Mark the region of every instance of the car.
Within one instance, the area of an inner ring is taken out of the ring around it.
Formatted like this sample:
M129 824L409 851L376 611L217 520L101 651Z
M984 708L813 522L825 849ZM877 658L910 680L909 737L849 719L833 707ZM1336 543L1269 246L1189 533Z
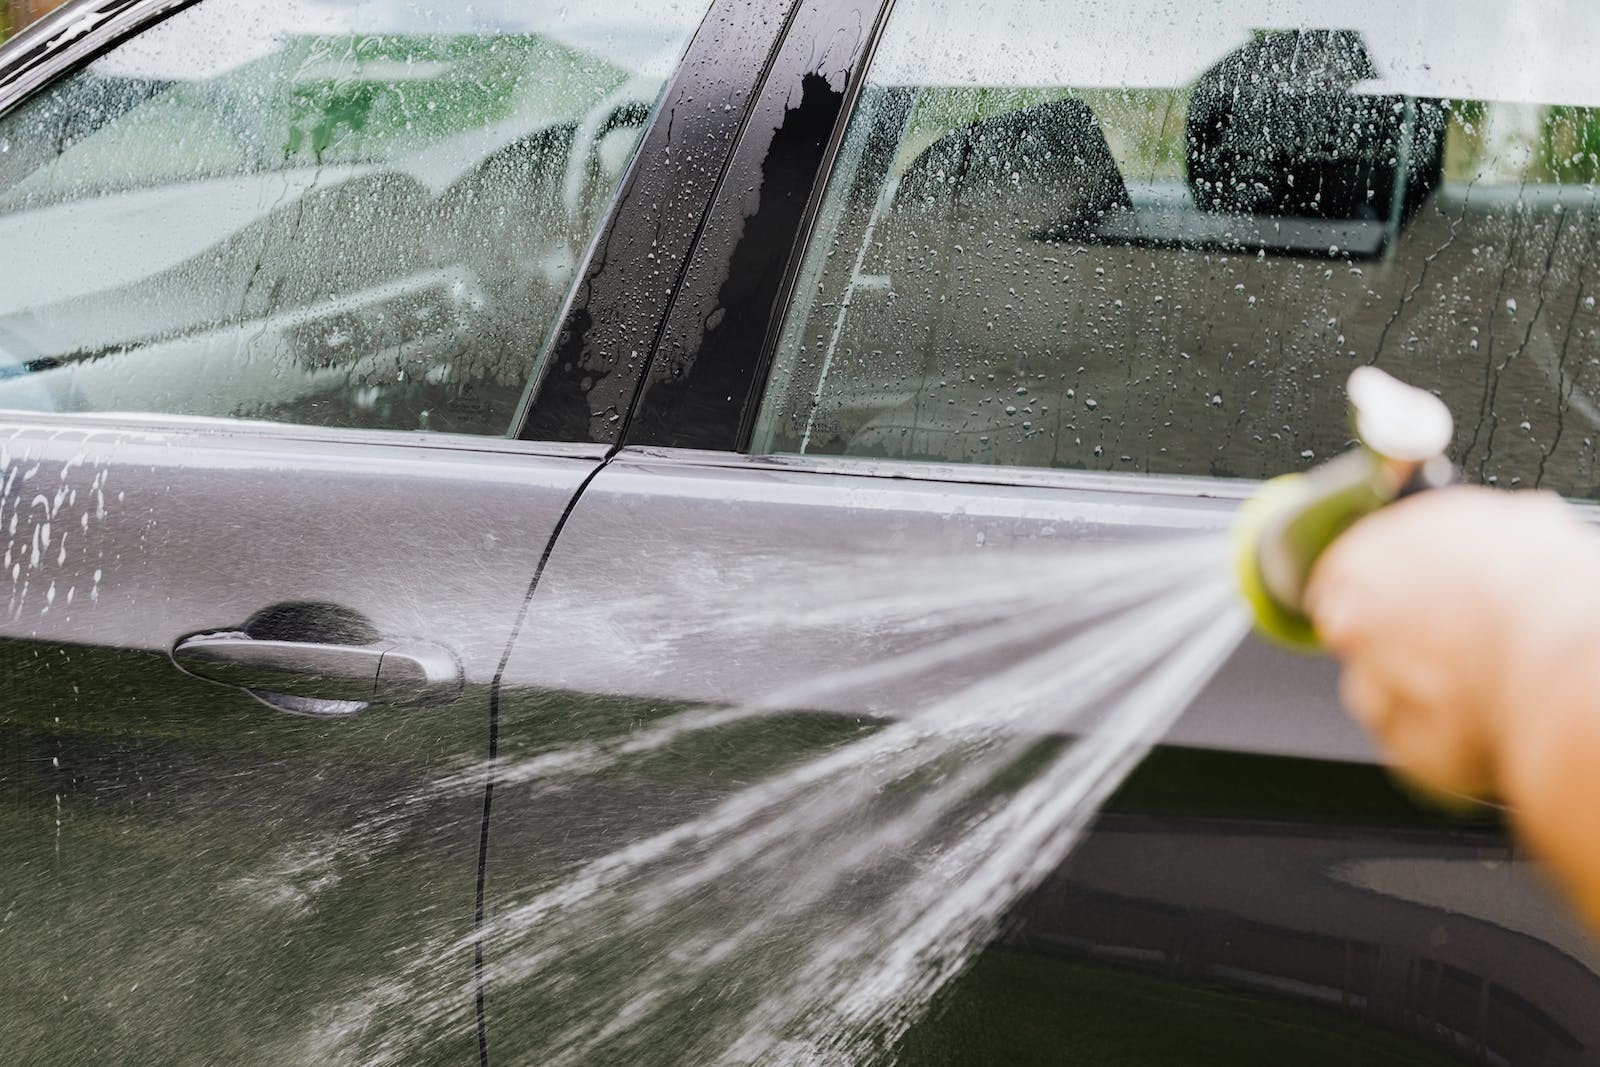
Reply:
M750 1056L706 1042L698 999L629 1046L628 1021L654 1009L629 980L656 959L621 911L595 916L585 943L542 910L560 877L714 806L772 768L872 731L1006 663L1011 644L944 669L774 705L773 694L980 626L971 613L942 628L851 607L874 588L929 589L1009 560L1041 569L1084 548L1222 533L1262 478L1312 465L1351 446L1340 388L1352 368L1373 363L1440 395L1458 416L1452 457L1468 480L1596 498L1599 423L1600 13L1578 1L1385 4L861 0L485 1L432 7L372 0L74 0L0 46L0 857L0 1047L10 1063L834 1062L801 1041ZM984 947L873 1055L887 1063L1600 1064L1600 956L1487 803L1447 811L1412 798L1337 706L1334 665L1245 641L1109 800L1071 856L1008 908ZM761 707L759 722L552 789L537 774L549 753L608 751L668 716ZM567 955L583 964L552 988L540 968Z

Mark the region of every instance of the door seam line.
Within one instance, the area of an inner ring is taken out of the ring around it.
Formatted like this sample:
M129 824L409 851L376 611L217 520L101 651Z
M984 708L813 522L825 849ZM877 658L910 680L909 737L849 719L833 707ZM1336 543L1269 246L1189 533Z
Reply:
M617 449L613 447L582 480L567 503L548 538L532 576L491 682L489 696L488 751L478 849L473 926L474 968L474 1015L480 1067L490 1067L486 1015L485 962L485 930L486 878L492 803L498 747L500 697L504 674L544 571L565 526L589 487L616 455Z

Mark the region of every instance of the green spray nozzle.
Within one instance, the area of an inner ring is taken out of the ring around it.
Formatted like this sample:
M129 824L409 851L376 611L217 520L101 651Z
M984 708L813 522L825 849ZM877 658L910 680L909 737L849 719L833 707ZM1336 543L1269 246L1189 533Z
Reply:
M1283 476L1266 483L1241 509L1235 528L1236 565L1242 593L1254 613L1257 630L1279 643L1303 649L1318 648L1318 639L1302 604L1305 585L1317 558L1334 540L1359 519L1412 492L1453 482L1455 473L1445 454L1453 432L1451 415L1441 400L1429 393L1406 384L1371 366L1353 371L1347 385L1352 428L1360 445L1311 471Z

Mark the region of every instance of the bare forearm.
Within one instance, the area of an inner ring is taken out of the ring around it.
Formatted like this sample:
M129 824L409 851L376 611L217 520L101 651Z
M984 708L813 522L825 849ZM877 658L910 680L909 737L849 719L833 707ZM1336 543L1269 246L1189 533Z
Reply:
M1544 861L1554 878L1569 894L1592 928L1600 931L1600 656L1569 653L1565 662L1551 662L1544 685L1529 693L1521 707L1510 709L1497 760L1499 794L1508 807L1513 825L1532 853Z
M1306 600L1320 637L1343 662L1344 700L1397 770L1427 790L1446 795L1496 796L1507 804L1520 836L1571 895L1594 929L1600 932L1600 539L1570 508L1549 495L1456 488L1407 500L1361 521L1329 548L1313 573Z

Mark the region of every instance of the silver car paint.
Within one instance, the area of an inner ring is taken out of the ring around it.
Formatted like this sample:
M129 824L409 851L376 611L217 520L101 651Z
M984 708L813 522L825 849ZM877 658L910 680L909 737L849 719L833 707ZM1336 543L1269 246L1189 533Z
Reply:
M729 605L783 594L804 608L806 568L833 575L887 553L956 561L980 552L1067 552L1075 541L1126 541L1179 534L1224 532L1250 483L791 457L744 457L723 453L629 448L614 458L586 489L551 555L528 619L509 657L505 680L513 685L657 699L738 704L758 702L774 689L830 669L859 664L897 638L892 632L878 635L876 644L778 628L740 634L717 622ZM1250 640L1240 649L1166 740L1184 745L1326 759L1371 760L1371 745L1337 706L1334 665L1324 658L1293 656ZM862 698L873 706L830 706L827 710L897 713L950 679L927 678L921 686L901 686Z
M596 446L551 446L405 434L326 432L202 419L120 420L106 417L8 415L0 426L0 534L6 535L0 591L0 637L166 653L188 632L236 627L265 606L295 600L330 602L362 614L385 637L422 637L456 650L469 684L489 682L540 557L564 509L603 451Z

